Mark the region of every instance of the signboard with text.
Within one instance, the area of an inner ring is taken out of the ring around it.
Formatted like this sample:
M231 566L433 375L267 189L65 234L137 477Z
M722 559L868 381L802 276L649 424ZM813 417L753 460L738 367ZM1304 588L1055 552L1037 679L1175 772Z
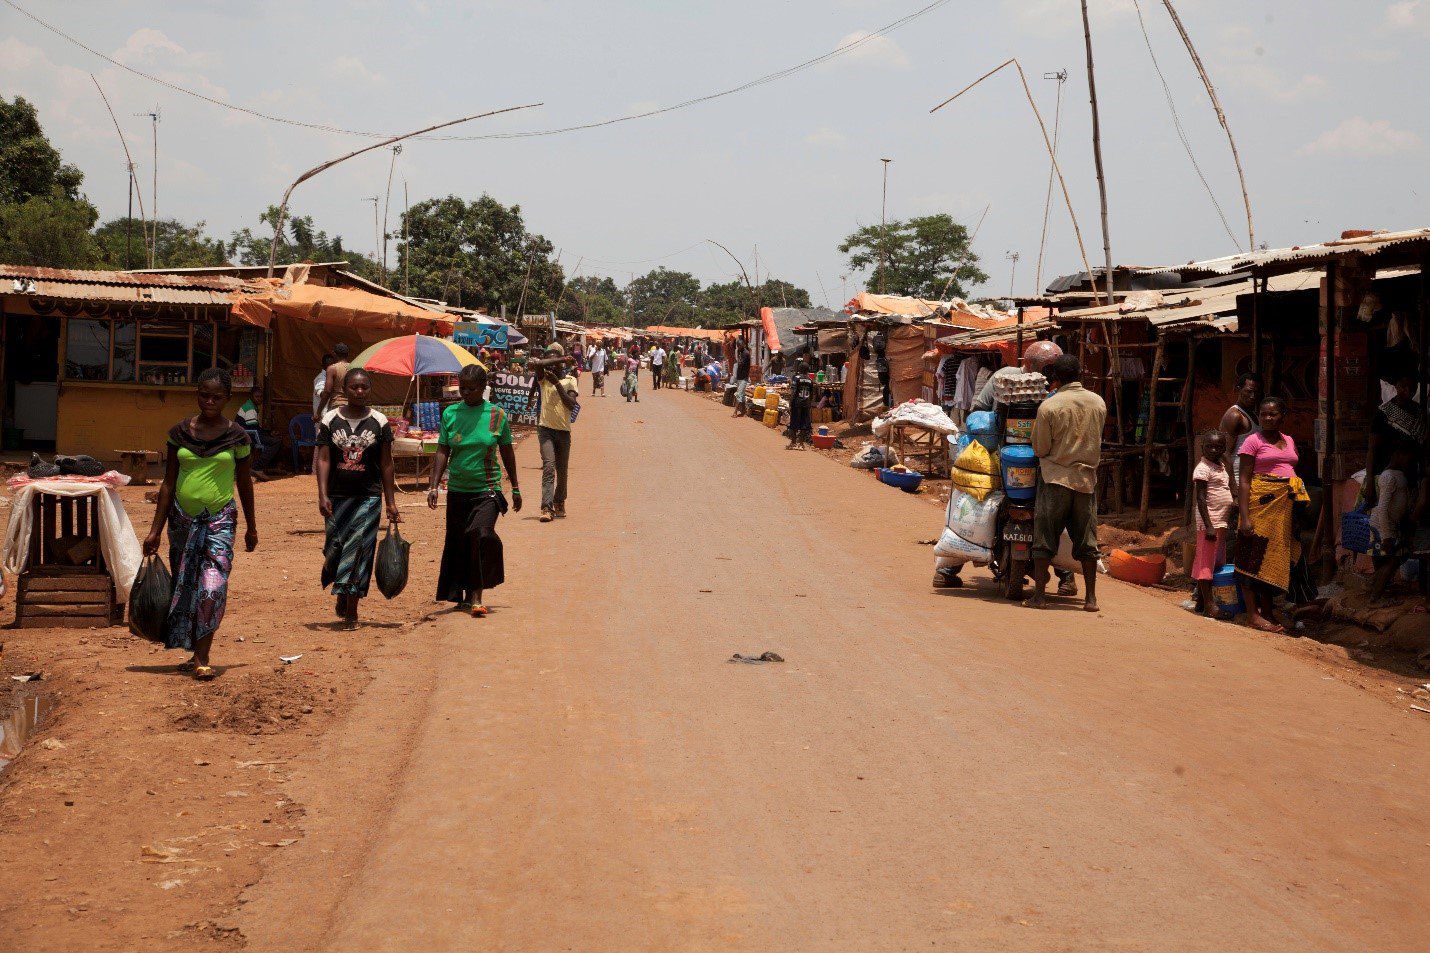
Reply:
M490 385L490 401L505 410L510 422L535 426L537 422L537 400L533 398L532 392L535 376L505 372L492 375Z
M508 348L508 326L499 324L486 324L475 322L459 322L454 327L453 341L456 345L467 347L485 347L503 349Z

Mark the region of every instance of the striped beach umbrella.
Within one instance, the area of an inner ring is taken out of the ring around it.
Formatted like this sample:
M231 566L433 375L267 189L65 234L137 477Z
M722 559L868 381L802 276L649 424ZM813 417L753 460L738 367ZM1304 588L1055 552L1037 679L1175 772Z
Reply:
M421 335L411 335L382 341L367 348L351 362L351 367L364 369L371 372L412 377L430 375L459 373L464 366L480 364L479 360L467 350L445 339Z

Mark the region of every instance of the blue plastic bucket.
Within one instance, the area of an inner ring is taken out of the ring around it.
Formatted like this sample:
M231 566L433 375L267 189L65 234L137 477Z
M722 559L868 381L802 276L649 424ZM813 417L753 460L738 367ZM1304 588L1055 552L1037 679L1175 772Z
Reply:
M1010 499L1029 500L1035 498L1038 466L1037 459L1031 447L1026 445L1006 445L1000 454L1004 491Z
M1228 564L1223 566L1214 573L1212 582L1213 588L1213 599L1218 609L1233 615L1240 614L1246 610L1237 578L1234 564Z

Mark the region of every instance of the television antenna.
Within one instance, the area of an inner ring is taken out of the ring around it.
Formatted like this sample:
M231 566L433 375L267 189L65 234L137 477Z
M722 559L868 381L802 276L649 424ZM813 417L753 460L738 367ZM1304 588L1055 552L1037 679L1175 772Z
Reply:
M157 104L152 111L133 114L137 117L147 117L151 119L152 148L152 175L150 208L151 222L149 241L149 268L156 267L158 219L157 212L157 127L162 117L161 105Z

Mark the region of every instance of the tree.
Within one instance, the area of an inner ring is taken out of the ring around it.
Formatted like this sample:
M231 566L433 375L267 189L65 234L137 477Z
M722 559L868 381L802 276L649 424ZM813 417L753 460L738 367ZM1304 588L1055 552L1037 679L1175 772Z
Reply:
M10 103L0 97L0 259L8 263L66 268L91 267L99 257L99 248L89 231L99 214L79 191L84 176L76 167L63 163L61 156L45 136L33 104L18 96Z
M557 309L559 319L577 323L587 323L617 325L627 325L627 316L625 310L625 295L610 277L580 276L568 281Z
M86 268L94 266L100 258L100 249L90 230L98 214L89 203L51 196L31 198L19 204L0 203L0 261L13 264L66 268Z
M519 204L508 207L485 194L470 203L454 195L420 202L409 209L406 216L407 241L399 244L396 274L403 274L410 261L411 294L467 308L485 307L495 314L504 304L511 314L544 312L553 309L564 285L564 269L551 257L555 248L549 240L526 229Z
M669 270L663 266L633 280L627 288L627 297L633 324L642 327L655 325L692 326L698 323L701 288L699 280L689 273Z
M83 201L79 191L84 175L76 166L63 163L60 152L49 142L41 127L35 107L22 97L17 97L9 104L0 96L0 204L19 204L36 197L62 198L71 201Z
M787 307L808 308L811 304L808 292L788 282L777 279L768 279L752 291L740 280L723 283L710 283L701 294L702 320L710 327L732 324L742 320L758 319L760 307Z
M371 256L344 248L342 237L317 229L311 216L290 215L285 221L283 238L279 245L276 263L282 265L310 262L346 261L353 272L372 281L381 281L381 267ZM279 207L270 205L258 218L267 228L256 235L248 227L232 234L227 254L243 265L266 265L270 258L273 225L278 219Z
M204 231L205 223L201 221L190 227L174 219L165 219L149 225L157 233L155 267L178 268L221 266L229 263L228 249L224 240L208 237ZM143 268L146 260L143 224L140 220L121 217L105 223L94 231L106 267L117 269Z
M966 283L970 286L986 281L989 277L975 266L979 258L970 252L968 230L944 213L888 222L887 227L864 226L846 238L837 250L847 255L850 270L860 272L873 269L865 284L868 290L935 299L948 295L967 297ZM949 280L956 266L959 272L950 285Z

